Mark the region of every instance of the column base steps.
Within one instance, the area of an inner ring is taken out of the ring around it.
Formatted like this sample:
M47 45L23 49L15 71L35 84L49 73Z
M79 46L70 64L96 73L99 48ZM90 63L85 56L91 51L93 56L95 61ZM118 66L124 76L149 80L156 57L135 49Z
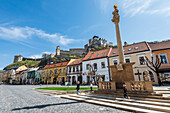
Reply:
M70 94L66 95L61 95L60 97L62 98L74 100L89 103L104 106L110 107L127 111L135 112L150 113L170 113L170 100L163 99L157 98L147 98L135 97L131 97L131 99L125 99L120 96L118 97L113 95L109 95L93 94L79 94L81 95L73 94Z

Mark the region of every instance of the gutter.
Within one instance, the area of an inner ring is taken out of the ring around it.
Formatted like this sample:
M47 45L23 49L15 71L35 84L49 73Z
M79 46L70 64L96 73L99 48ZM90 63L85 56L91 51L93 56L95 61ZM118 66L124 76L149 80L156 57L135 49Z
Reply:
M110 48L108 53L107 58L108 66L110 66L109 60L109 56L112 50L112 48ZM109 74L109 81L111 81L110 68L108 68Z

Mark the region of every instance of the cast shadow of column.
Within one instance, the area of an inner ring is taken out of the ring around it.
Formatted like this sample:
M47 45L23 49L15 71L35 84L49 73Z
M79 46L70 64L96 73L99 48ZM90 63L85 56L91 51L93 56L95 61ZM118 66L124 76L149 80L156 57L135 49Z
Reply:
M14 111L21 110L27 109L27 110L31 109L35 109L36 108L40 109L51 106L63 105L72 104L79 103L83 103L81 102L70 102L66 103L60 103L52 104L38 105L25 107L19 108L15 108L10 111Z

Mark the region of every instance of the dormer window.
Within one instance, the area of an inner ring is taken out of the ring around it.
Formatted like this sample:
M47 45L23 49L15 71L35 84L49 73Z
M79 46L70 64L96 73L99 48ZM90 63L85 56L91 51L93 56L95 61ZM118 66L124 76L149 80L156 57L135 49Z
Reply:
M136 50L140 47L135 47L135 51Z
M98 54L95 56L98 57L100 55Z
M103 53L103 55L104 57L106 53Z
M133 48L129 48L128 51L131 51L132 49Z
M90 55L89 59L93 56L91 55Z
M116 54L115 50L113 53L114 54Z

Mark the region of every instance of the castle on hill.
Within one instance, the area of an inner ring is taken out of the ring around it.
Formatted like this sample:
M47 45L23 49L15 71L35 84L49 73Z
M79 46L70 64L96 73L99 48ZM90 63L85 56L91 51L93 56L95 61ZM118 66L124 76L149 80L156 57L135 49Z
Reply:
M68 55L81 55L83 56L87 54L92 48L99 47L109 47L113 46L113 43L109 42L108 44L107 41L107 40L103 38L99 38L99 36L95 36L97 35L93 36L93 38L89 39L89 43L85 44L84 47L85 48L72 48L68 50L61 50L59 45L58 47L57 45L56 49L56 53L54 55L53 53L49 54L46 53L42 54L42 58L29 58L23 57L23 56L19 54L15 56L14 55L14 59L13 63L16 63L17 62L29 60L40 61L44 59L49 59L55 57L64 58Z

